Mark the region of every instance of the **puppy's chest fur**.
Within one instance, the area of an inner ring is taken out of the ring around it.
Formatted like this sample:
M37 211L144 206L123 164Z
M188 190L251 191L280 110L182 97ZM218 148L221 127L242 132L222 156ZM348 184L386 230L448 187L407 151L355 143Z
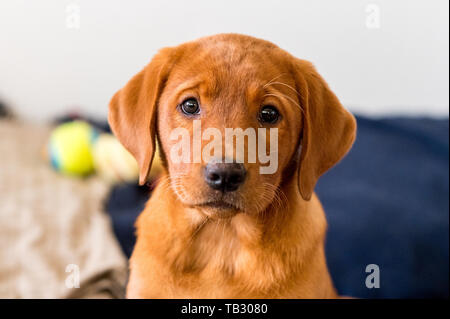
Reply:
M171 201L164 207L152 207L152 212L145 210L138 222L138 241L131 260L132 276L128 290L129 297L133 297L130 291L136 292L138 297L157 298L292 298L315 296L317 291L324 293L323 286L331 288L323 256L321 234L325 227L321 218L312 218L307 214L294 216L281 225L264 224L252 216L241 214L226 220L199 220L193 223L192 212L181 209ZM315 230L321 233L303 232L302 228ZM325 290L325 297L334 292Z
M178 247L172 247L174 258L166 260L171 267L172 276L179 279L180 286L187 282L194 281L203 286L208 286L210 282L215 290L220 287L225 290L230 285L234 290L251 291L262 293L274 288L278 283L285 280L289 272L286 268L289 263L288 251L283 254L273 253L270 248L270 243L265 243L264 235L261 228L250 221L244 216L237 216L231 220L223 221L212 221L205 225L196 234L182 240Z

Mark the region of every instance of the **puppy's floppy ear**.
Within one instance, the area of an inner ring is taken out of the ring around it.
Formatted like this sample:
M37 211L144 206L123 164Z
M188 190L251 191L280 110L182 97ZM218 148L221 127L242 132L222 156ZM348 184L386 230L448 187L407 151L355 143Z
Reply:
M155 149L156 117L156 109L159 97L162 91L168 76L170 66L171 54L171 48L165 48L158 52L147 66L137 74L120 90L114 95L110 102L109 108L108 121L114 134L125 147L137 160L139 167L139 182L141 186L146 182L151 166Z
M303 110L303 129L302 134L300 159L298 167L298 186L302 197L306 200L310 199L317 181L319 177L344 157L351 147L355 139L356 133L356 122L352 114L345 110L337 98L320 75L316 71L312 64L306 61L298 59L294 59L294 71L297 90L300 95L300 104Z

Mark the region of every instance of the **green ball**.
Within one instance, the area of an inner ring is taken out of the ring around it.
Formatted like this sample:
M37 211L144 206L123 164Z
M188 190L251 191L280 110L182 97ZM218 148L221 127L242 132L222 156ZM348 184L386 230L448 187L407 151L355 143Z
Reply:
M88 123L81 121L72 121L60 125L53 130L50 137L48 150L52 166L58 171L70 175L82 176L92 173L94 170L94 164L92 152L92 144L98 134L94 128Z

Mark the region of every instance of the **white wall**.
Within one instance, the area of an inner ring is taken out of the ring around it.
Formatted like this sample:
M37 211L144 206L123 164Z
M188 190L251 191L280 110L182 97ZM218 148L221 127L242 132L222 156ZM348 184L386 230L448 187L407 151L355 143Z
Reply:
M146 64L158 48L176 44L202 36L222 32L245 33L270 40L299 57L313 61L345 105L354 112L369 114L426 114L436 116L448 116L449 94L449 2L445 0L344 0L294 0L290 1L242 0L215 1L211 0L173 0L129 1L93 0L1 0L0 5L0 98L12 105L19 114L33 120L44 120L77 106L94 116L106 116L108 100L130 77ZM366 20L375 17L376 11L366 12L368 4L375 4L379 8L380 28L367 28ZM80 28L74 28L73 9L69 4L78 4L80 11Z

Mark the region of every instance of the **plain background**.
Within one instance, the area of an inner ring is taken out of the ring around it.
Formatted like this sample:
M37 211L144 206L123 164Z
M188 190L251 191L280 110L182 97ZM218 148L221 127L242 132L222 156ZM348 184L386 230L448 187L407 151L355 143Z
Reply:
M449 2L445 0L386 0L382 1L348 0L293 0L289 1L243 0L216 1L210 0L170 1L54 0L1 0L0 5L0 99L9 104L20 116L37 121L47 120L70 109L77 109L101 119L106 116L108 103L114 92L122 87L132 75L139 71L159 48L174 45L203 36L225 32L244 33L269 40L299 57L312 61L347 108L356 113L380 116L385 115L420 115L448 117L449 100Z

